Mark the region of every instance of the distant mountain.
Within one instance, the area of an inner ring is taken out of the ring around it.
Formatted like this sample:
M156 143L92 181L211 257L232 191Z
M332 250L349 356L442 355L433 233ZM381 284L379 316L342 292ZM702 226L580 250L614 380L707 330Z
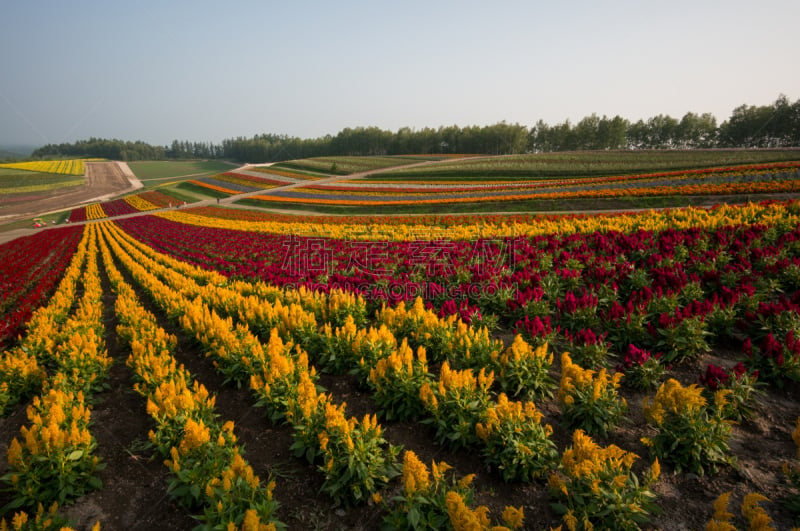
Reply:
M35 145L11 145L13 144L6 145L0 144L0 159L20 159L29 157L33 151L40 146Z

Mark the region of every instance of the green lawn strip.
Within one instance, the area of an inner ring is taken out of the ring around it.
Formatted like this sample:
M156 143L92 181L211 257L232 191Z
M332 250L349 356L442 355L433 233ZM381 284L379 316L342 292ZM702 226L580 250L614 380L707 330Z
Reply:
M326 173L315 172L307 169L302 169L291 167L283 163L275 164L269 166L251 166L247 168L247 170L256 171L260 173L277 175L275 171L289 172L301 176L306 176L310 180L326 178L331 176L330 174Z
M137 177L145 184L147 180L156 179L161 179L186 175L205 173L209 175L226 172L236 167L228 162L210 160L212 161L142 161L128 162L128 165Z
M315 157L283 162L273 166L293 171L314 170L336 175L348 175L354 173L368 171L407 164L420 161L420 158L410 158L399 156L356 157L340 156L333 156L329 157Z
M55 174L14 170L0 169L0 194L19 193L29 193L59 188L63 187L80 185L84 183L84 178L80 176Z
M68 209L63 211L38 216L38 219L42 219L48 225L62 225L69 216L72 209ZM4 224L0 224L0 232L6 232L19 229L29 228L33 228L33 218L28 218ZM52 224L53 220L57 223Z
M209 189L186 181L166 189L159 190L180 199L189 202L214 198L225 198L231 195L220 191ZM191 201L185 196L192 198Z

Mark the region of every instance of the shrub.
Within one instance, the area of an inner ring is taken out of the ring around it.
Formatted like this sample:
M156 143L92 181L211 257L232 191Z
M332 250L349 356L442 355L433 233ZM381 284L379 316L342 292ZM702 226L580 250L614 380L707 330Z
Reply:
M564 451L559 470L551 474L548 479L550 494L555 501L552 506L557 513L561 514L568 529L613 529L628 530L639 529L639 524L648 523L650 514L659 512L659 508L654 503L656 496L649 488L660 476L660 466L656 458L642 482L631 469L638 456L613 445L602 448L581 430L576 430L573 434L572 446Z
M677 472L685 470L702 475L707 471L716 472L718 463L731 463L732 458L727 455L729 438L731 433L730 423L722 415L727 396L731 391L720 390L715 393L715 407L709 408L700 388L695 383L684 388L677 380L671 379L661 385L653 398L647 396L643 402L644 417L659 431L653 438L643 438L642 442L651 448L652 453L658 458L673 464Z
M726 419L739 422L743 420L752 419L754 415L754 403L758 397L763 396L763 392L758 387L758 371L749 374L741 361L728 371L713 364L708 365L705 372L699 379L700 383L706 387L706 396L722 389L730 390L721 415Z
M404 338L399 348L384 359L379 360L370 372L370 383L374 390L373 397L377 405L380 409L379 414L387 420L408 420L417 418L424 410L420 395L421 386L430 379L424 347L418 347L416 358Z
M402 477L403 493L393 498L393 505L383 520L383 530L403 530L412 529L420 531L451 528L457 531L502 530L522 528L524 515L522 508L506 507L502 514L503 521L507 527L491 527L487 507L481 506L474 509L470 508L474 498L474 493L471 485L474 475L470 474L458 480L447 474L451 467L445 462L432 462L430 471L411 450L404 452Z
M605 342L606 334L604 333L599 335L590 329L580 329L574 335L566 332L567 349L575 362L582 366L589 368L605 367L607 364L609 353L609 345Z
M746 340L743 346L743 350L747 357L742 361L749 372L758 372L759 376L765 380L774 384L780 389L788 381L800 381L800 339L796 339L793 331L786 334L784 343L780 342L770 333L764 338L758 348L754 348L750 339Z
M521 480L528 481L541 477L552 467L557 457L556 447L551 439L552 427L541 423L542 415L536 408L533 402L521 402L509 401L505 394L500 394L495 405L489 407L486 412L485 420L476 424L476 432L484 444L483 454L487 463L498 470L505 481Z
M511 346L506 349L501 355L495 354L492 359L492 365L498 376L499 383L503 391L514 397L521 397L530 400L552 396L555 381L548 375L553 359L553 354L548 351L548 343L543 343L535 348L528 344L521 335L517 333Z
M580 428L590 433L605 436L617 426L627 407L625 399L619 396L617 391L623 373L615 373L612 377L604 367L599 372L589 369L585 369L572 362L569 353L563 352L561 362L562 375L558 396L564 418L569 426Z
M616 369L624 374L624 381L627 386L633 389L646 390L654 388L661 383L667 369L660 361L660 354L653 354L649 351L641 349L630 343L623 362Z
M375 416L365 415L362 420L345 417L345 405L334 405L328 402L325 406L325 420L324 429L319 433L320 451L323 461L319 468L325 476L325 480L320 490L330 496L337 505L342 504L347 505L365 502L374 493L398 473L394 462L400 448L391 445L385 450L387 443L382 434L382 429Z
M471 369L459 371L452 370L446 361L441 368L438 384L424 383L420 390L420 398L431 418L425 419L424 423L433 425L436 431L435 437L438 442L454 449L470 446L478 442L475 426L484 417L490 401L489 391L494 379L493 373L486 374L483 368L476 377Z

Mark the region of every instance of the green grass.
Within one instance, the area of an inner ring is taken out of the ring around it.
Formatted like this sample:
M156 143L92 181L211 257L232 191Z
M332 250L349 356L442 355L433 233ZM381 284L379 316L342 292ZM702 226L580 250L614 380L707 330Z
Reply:
M600 151L565 152L476 158L458 161L445 161L419 168L397 169L366 177L384 180L403 180L408 179L433 181L442 179L473 180L485 180L509 178L515 179L524 178L538 179L547 178L574 178L662 172L709 167L752 164L800 160L800 149L775 150L706 150Z
M192 197L192 202L199 200L204 200L214 198L225 198L230 196L230 194L210 189L187 182L183 182L169 189L169 194L175 196L180 196L180 195Z
M274 168L293 170L308 170L337 175L348 175L354 173L369 171L418 162L428 159L416 157L390 156L360 157L333 156L329 157L317 157L288 161L273 165Z
M35 192L70 186L76 186L84 183L84 178L80 176L70 175L61 175L24 171L9 169L0 169L0 194L17 193L35 193Z
M129 162L128 164L131 169L147 188L151 188L170 179L177 179L182 177L193 178L218 174L235 169L235 165L221 161L201 161L143 161Z
M18 229L29 228L33 228L33 218L26 218L28 219L19 220L9 223L0 225L0 232L6 232ZM63 211L43 215L38 217L50 225L53 220L55 220L57 225L62 225L69 216L72 209L68 209Z
M270 166L254 166L248 167L248 170L268 174L275 171L283 171L290 172L300 177L305 176L312 178L308 180L330 177L330 174L326 173L312 171L307 169L300 169L300 167L293 167L282 163L280 164L274 164Z

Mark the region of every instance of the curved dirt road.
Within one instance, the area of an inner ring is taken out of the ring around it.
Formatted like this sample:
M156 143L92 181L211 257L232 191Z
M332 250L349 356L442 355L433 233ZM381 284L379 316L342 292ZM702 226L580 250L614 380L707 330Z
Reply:
M85 183L81 186L52 190L45 193L38 193L37 198L30 201L4 204L0 200L0 225L80 206L87 203L105 201L124 193L141 188L143 185L124 162L86 162ZM29 228L0 232L0 244L13 240L19 237L35 233L40 229Z
M37 198L30 201L4 204L0 200L0 224L37 216L91 202L105 201L117 195L140 188L142 184L135 176L125 162L86 162L85 183L81 186L51 190L44 193L37 193Z

